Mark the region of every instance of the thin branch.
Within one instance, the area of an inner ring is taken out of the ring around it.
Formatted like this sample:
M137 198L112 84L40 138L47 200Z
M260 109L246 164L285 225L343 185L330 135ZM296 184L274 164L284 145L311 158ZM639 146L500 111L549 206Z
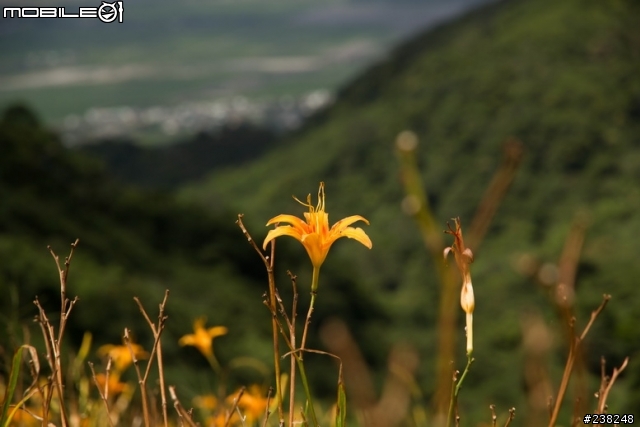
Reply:
M189 427L198 427L196 423L194 423L191 416L188 411L186 411L182 405L177 397L175 390L175 386L170 385L168 388L169 392L171 398L174 403L174 407L181 421L186 423Z
M491 411L492 416L491 417L492 423L492 427L496 427L497 421L497 416L495 412L495 405L493 404L492 403L489 407Z
M229 423L234 412L238 406L239 402L243 395L246 389L246 387L242 386L236 398L234 398L231 409L227 412L224 424L223 425L224 427L228 427Z
M169 290L165 290L165 294L162 302L159 306L158 322L157 325L152 322L138 297L133 297L153 333L154 337L154 341L151 353L146 368L143 380L145 386L149 375L154 355L157 357L158 363L159 378L162 404L163 420L164 426L168 427L167 401L164 383L164 377L162 356L161 337L167 317L164 313L169 294Z
M583 341L589 331L595 320L605 307L611 298L611 295L605 294L599 307L592 311L590 319L588 323L579 337L574 337L575 333L573 329L573 322L570 323L571 330L570 335L572 339L566 363L558 393L555 399L555 403L549 422L548 426L553 427L557 419L564 398L575 360L578 347Z
M236 222L247 239L248 241L259 255L261 258L267 270L271 269L273 266L271 262L269 261L268 257L264 255L262 251L251 236L248 231L244 225L242 221L244 214L238 214L238 219Z
M606 401L609 393L614 383L617 379L620 374L627 367L629 360L627 356L619 368L614 368L613 373L603 393L599 395L599 399L597 411L596 413L600 414L604 413L606 406Z
M60 411L61 423L63 427L67 427L69 423L64 397L64 383L62 370L61 351L61 346L65 331L67 321L72 310L78 300L77 296L71 302L67 297L67 281L72 258L75 250L80 240L76 238L76 242L72 243L69 255L65 258L64 269L61 267L59 257L50 246L47 247L55 262L59 276L61 301L59 327L57 337L53 326L47 317L37 298L34 302L39 310L38 320L41 325L47 351L47 359L53 372L51 378L52 384L56 391L60 402ZM48 416L48 412L52 396L50 392L43 408L43 414Z
M611 295L607 294L603 294L603 300L598 308L591 313L590 320L580 336L580 341L583 341L590 329L596 319L599 315L604 309L611 298Z
M297 281L296 282L297 276L292 274L290 271L287 271L292 283L293 296L290 329L290 339L293 348L296 344L296 327L297 305L298 300ZM289 397L289 425L293 426L295 411L295 400L296 366L296 362L294 357L290 357L290 378Z
M269 387L267 395L267 399L265 409L265 413L263 422L262 427L267 427L268 417L269 419L270 413L270 403L271 395L273 392L273 387Z
M93 380L95 385L102 400L105 406L107 417L108 422L111 427L114 427L113 420L112 422L110 408L108 402L109 375L111 363L111 358L109 358L105 378L105 388L104 393L101 389L95 372L94 365L92 362L88 362L92 375Z
M484 237L499 207L514 179L523 156L523 146L522 142L514 138L510 138L504 143L503 150L503 158L499 168L495 173L482 198L473 217L470 228L469 237L470 247L477 249Z
M510 409L509 410L509 415L508 419L507 419L504 427L508 427L513 419L515 418L515 407Z
M278 326L276 308L276 290L274 273L275 251L275 240L270 241L271 249L271 256L265 256L247 230L242 221L244 214L238 214L238 218L236 222L247 239L264 263L268 275L269 293L269 300L267 305L271 311L272 317L272 333L274 353L274 366L279 418L280 424L284 423L283 399L283 395L280 376L281 376L279 341L278 334Z
M131 344L131 340L129 335L129 331L126 327L124 330L124 339L125 343L129 350L136 373L140 387L141 392L141 396L143 408L143 415L145 423L145 427L150 427L149 411L147 398L146 387L146 382L141 373L137 357L136 359L135 353Z

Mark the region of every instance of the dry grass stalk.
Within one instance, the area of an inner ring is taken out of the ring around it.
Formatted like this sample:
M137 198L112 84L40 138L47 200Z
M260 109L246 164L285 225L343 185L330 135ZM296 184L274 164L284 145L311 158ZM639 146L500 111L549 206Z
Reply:
M109 390L109 378L111 367L112 360L109 356L105 373L105 381L104 392L101 388L95 372L94 366L92 362L88 362L92 374L92 378L100 396L100 397L103 402L106 410L107 417L106 417L110 427L114 427L114 422L112 418L111 410L108 402Z
M242 222L243 214L238 214L238 218L236 222L247 239L254 249L259 255L263 262L267 271L269 288L269 296L268 305L272 315L272 333L274 353L274 364L276 388L276 396L278 403L279 426L284 427L284 413L282 404L283 400L283 392L280 378L281 374L278 329L279 327L277 323L276 314L277 309L276 304L276 292L274 272L275 250L275 239L271 243L271 247L270 256L265 256L253 239Z
M627 356L619 368L614 368L612 375L610 378L605 374L605 366L606 362L603 356L601 359L601 381L599 391L597 394L598 400L597 407L595 413L600 414L606 413L606 404L609 393L613 385L622 371L627 367L629 360Z
M180 420L180 425L182 426L186 425L190 427L198 427L196 423L192 419L191 413L184 409L178 398L175 390L175 386L171 385L168 388L170 396L174 404L174 409L175 407L177 413Z
M495 412L495 405L493 404L492 403L489 407L492 415L491 418L491 425L492 427L496 427L497 421L497 416Z
M233 400L231 409L227 411L223 427L228 427L229 423L234 412L237 410L239 402L243 395L246 389L247 388L243 386L238 393L238 394Z
M589 331L595 320L605 307L611 298L610 295L605 294L600 305L596 310L592 311L590 319L580 336L575 336L573 329L573 324L576 322L574 318L570 324L570 332L573 337L562 378L555 401L548 426L551 427L555 426L560 409L563 402L566 391L576 358L576 352Z
M473 217L469 230L469 245L476 250L480 245L499 207L514 179L523 156L524 148L522 142L515 138L510 138L503 144L503 159L498 169L495 173L484 194Z
M146 382L149 375L154 355L156 355L158 363L159 382L161 395L161 401L164 427L168 427L167 401L166 397L162 354L161 335L164 329L167 317L164 313L169 294L169 290L165 290L165 294L163 300L160 304L157 324L154 324L151 320L138 297L134 297L134 299L152 331L154 338L154 342L152 350L142 383L141 387L146 388Z
M269 409L271 396L273 392L273 387L269 387L267 395L267 402L265 406L265 413L262 425L262 427L267 427L267 423L270 415L270 411ZM295 364L294 367L295 369Z
M49 390L55 389L60 403L60 408L61 426L66 427L70 424L64 401L64 379L61 360L62 356L61 351L61 347L68 318L74 306L78 300L77 297L72 300L67 299L67 283L71 262L75 249L79 242L78 238L71 246L70 253L65 259L63 269L58 257L51 247L48 248L55 262L59 274L61 303L60 318L57 336L54 327L49 320L44 309L36 297L34 303L38 309L38 313L37 320L40 325L44 338L48 363L52 371L49 381ZM51 392L47 393L41 389L41 394L45 396L43 407L43 420L48 419L51 402L53 395Z

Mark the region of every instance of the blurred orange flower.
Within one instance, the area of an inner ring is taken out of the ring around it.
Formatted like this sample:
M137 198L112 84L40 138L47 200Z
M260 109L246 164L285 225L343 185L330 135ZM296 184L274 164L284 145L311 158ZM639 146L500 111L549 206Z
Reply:
M215 409L218 405L218 400L215 396L211 394L206 394L208 395L197 396L193 399L193 403L195 407L202 409L208 410L210 411Z
M132 350L136 360L141 359L145 359L149 357L149 354L138 344L131 343L131 351L127 345L115 345L109 344L101 346L98 350L98 353L103 356L107 356L111 358L115 371L121 373L129 366L133 363Z
M214 416L210 416L207 420L206 425L212 427L218 427L245 426L241 422L240 418L235 411L230 418L229 422L226 424L226 419L227 415L224 413L219 413Z
M110 375L108 383L108 393L110 396L122 393L130 387L127 383L120 382L118 374L114 375ZM96 381L101 392L101 393L105 394L107 381L106 380L106 374L100 373L96 375Z
M348 237L358 241L368 248L372 249L372 242L365 232L360 228L354 228L349 226L358 221L364 221L368 226L369 222L365 218L359 215L350 216L338 221L329 229L328 215L325 211L325 202L324 183L321 181L318 196L318 205L314 208L311 203L311 195L308 195L306 204L294 197L296 201L309 208L309 212L304 212L305 221L292 215L281 214L269 220L267 226L280 223L287 223L292 225L280 226L268 232L263 244L264 250L270 241L280 236L290 236L301 242L307 251L313 265L316 269L320 267L324 261L332 244L341 237Z
M267 394L263 388L258 385L254 384L245 389L245 390L237 405L246 421L248 425L251 425L263 418L264 418L268 402ZM238 395L241 390L238 390L227 397L227 403L231 405Z
M203 316L194 321L194 333L185 335L179 340L179 345L184 346L194 346L206 357L213 356L213 340L218 337L227 334L228 330L225 326L217 326L205 329L204 326L206 320Z
M33 427L40 426L44 423L38 419L42 417L42 409L28 408L22 407L16 411L13 417L7 420L11 422L9 425L25 427Z

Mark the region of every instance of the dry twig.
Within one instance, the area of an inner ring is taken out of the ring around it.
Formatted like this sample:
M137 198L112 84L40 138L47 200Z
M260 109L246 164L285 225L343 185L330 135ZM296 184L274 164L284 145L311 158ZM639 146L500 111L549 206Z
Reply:
M111 416L111 412L108 401L109 385L109 378L112 360L110 356L107 363L105 378L105 387L104 392L101 388L99 383L95 371L93 362L88 362L92 374L92 378L100 396L105 406L107 417L108 422L111 427L115 427Z
M614 368L613 373L609 380L605 374L604 369L605 360L604 357L601 359L602 369L602 374L600 390L598 394L598 405L596 411L597 414L601 414L605 413L606 409L606 403L608 395L614 383L617 379L620 374L627 367L629 360L627 356L619 368Z
M165 322L168 317L164 314L167 301L169 294L169 290L165 290L165 294L163 300L159 306L158 322L155 325L151 320L144 308L138 297L134 297L134 299L152 331L154 338L154 342L152 350L143 380L143 387L145 386L150 370L154 354L156 355L158 362L158 368L162 408L164 427L168 427L167 402L165 388L163 362L162 356L161 335L164 329Z
M574 327L574 321L570 323L570 336L573 337L569 350L569 353L557 395L555 399L555 404L552 411L548 426L553 427L559 414L560 408L564 398L576 357L576 352L589 331L595 320L605 307L612 296L605 294L600 305L596 310L592 311L590 319L580 336L575 336Z
M39 313L36 319L42 330L46 348L47 360L52 372L49 382L49 388L55 388L60 402L59 406L62 426L65 427L69 426L69 421L64 400L64 383L62 370L61 353L61 344L63 339L68 318L74 306L78 300L77 297L72 300L67 299L67 283L71 262L75 249L79 242L78 238L71 246L70 253L65 259L63 269L58 256L49 245L48 248L55 262L59 274L61 302L60 317L57 336L55 333L55 329L49 320L44 309L36 297L34 303L37 307ZM46 396L43 406L43 419L47 419L53 393L47 393L40 389L41 393Z
M175 386L168 386L169 392L171 398L174 403L174 407L180 419L182 427L186 423L190 427L198 427L196 423L192 419L191 414L187 411L184 408L177 397L175 389Z
M254 249L259 255L263 262L267 271L269 287L269 295L268 306L272 314L272 332L274 352L274 364L277 400L278 402L279 422L280 426L284 426L284 413L282 404L283 398L282 387L280 381L281 370L280 363L280 355L278 333L278 329L276 307L276 292L274 272L275 248L275 240L271 240L271 252L270 256L265 256L262 251L251 236L242 222L243 214L238 214L238 218L236 222L247 239Z

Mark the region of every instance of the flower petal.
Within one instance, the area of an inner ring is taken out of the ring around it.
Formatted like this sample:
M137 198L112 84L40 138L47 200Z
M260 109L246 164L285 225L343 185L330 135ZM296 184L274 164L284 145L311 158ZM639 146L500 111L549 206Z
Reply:
M303 220L295 216L285 214L281 214L271 219L267 222L267 226L278 223L288 223L294 226L299 228L306 229L307 225Z
M345 228L358 221L362 221L369 225L369 221L363 217L359 215L354 215L342 219L338 221L333 225L332 230L336 230L341 231Z
M280 236L284 236L285 235L290 236L302 242L302 235L300 230L294 227L290 226L281 226L269 231L264 241L263 245L263 249L266 249L268 243L272 240Z
M319 268L324 261L327 255L330 245L330 244L327 245L323 244L321 236L315 233L311 234L307 234L302 237L301 241L307 252L311 260L313 266Z
M347 227L346 229L342 230L339 237L345 236L356 240L361 243L365 246L370 249L372 248L372 243L370 239L363 229L359 228Z
M194 334L188 334L180 338L179 343L180 346L192 346L196 345L196 338Z
M216 327L212 327L207 330L208 333L211 338L216 338L216 337L225 335L228 331L227 327L221 326L214 326Z
M115 346L111 344L106 344L98 348L98 354L105 356L109 354L116 346Z
M204 329L204 326L206 322L206 317L202 316L200 317L199 317L194 320L193 327L194 331L196 331L199 329Z

